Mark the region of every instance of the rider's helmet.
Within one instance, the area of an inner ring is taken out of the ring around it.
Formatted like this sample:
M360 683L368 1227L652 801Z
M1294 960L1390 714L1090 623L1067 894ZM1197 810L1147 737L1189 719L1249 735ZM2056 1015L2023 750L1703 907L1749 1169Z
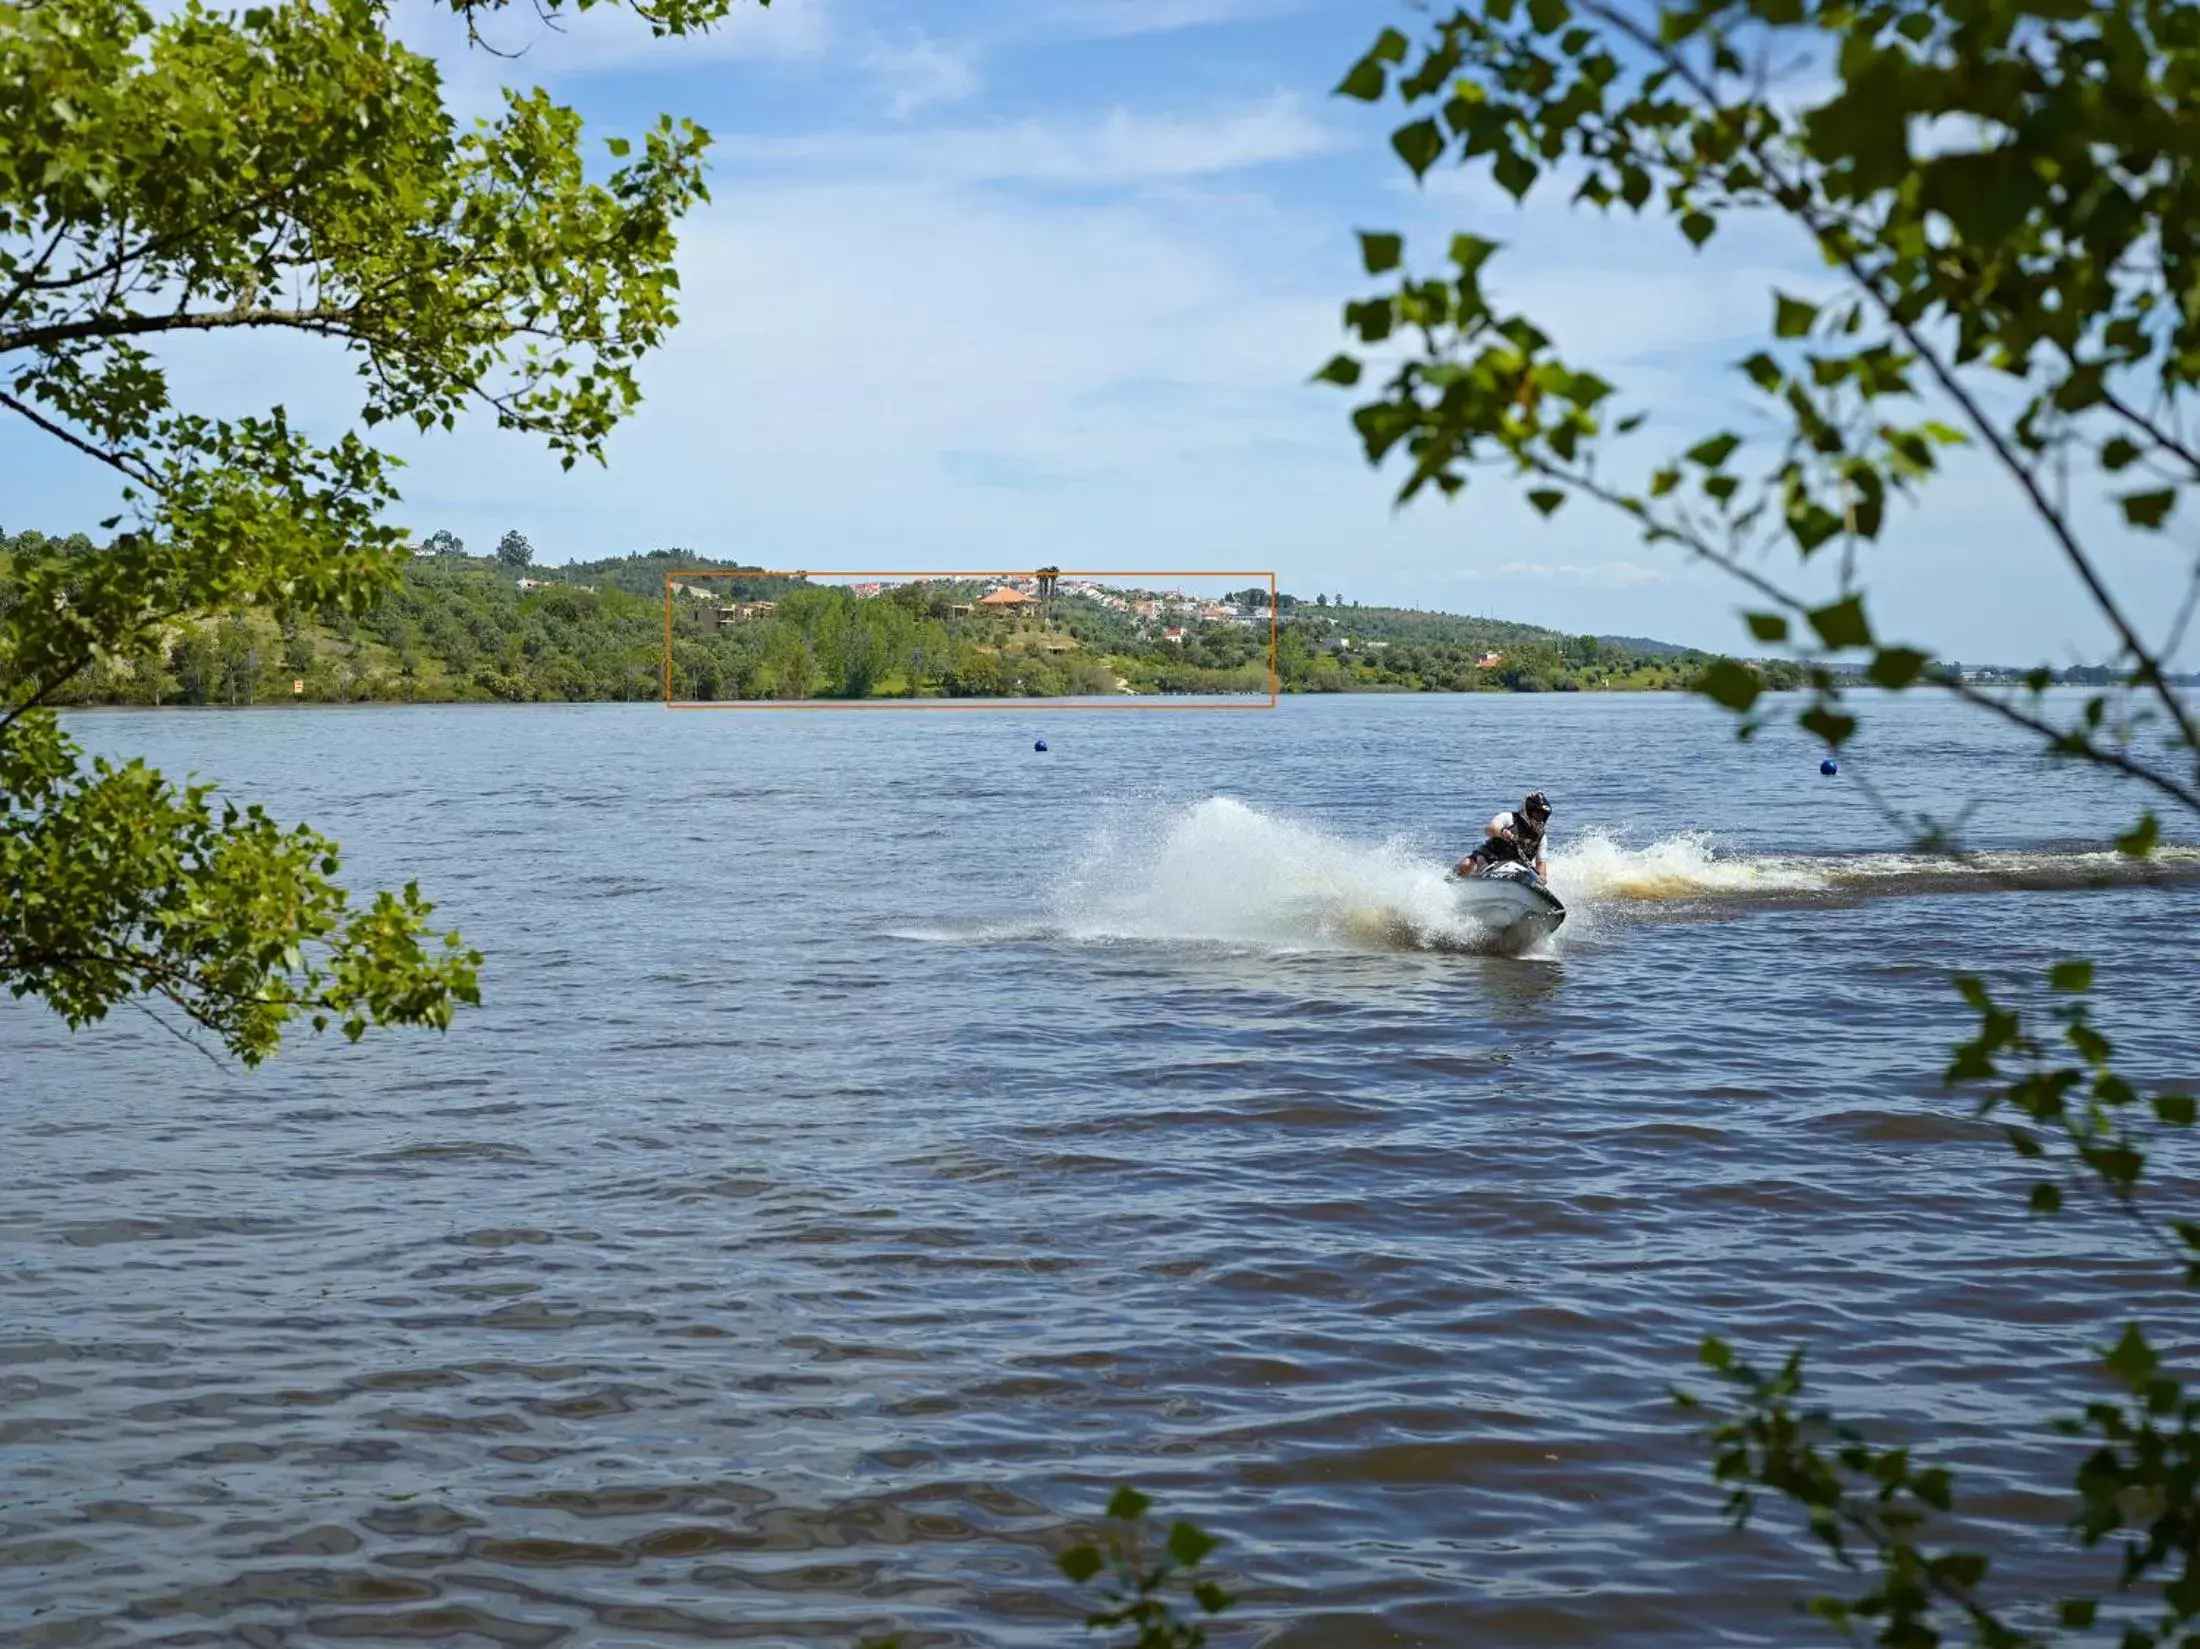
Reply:
M1539 790L1531 792L1525 797L1522 810L1539 825L1549 818L1552 810L1549 799L1545 793Z

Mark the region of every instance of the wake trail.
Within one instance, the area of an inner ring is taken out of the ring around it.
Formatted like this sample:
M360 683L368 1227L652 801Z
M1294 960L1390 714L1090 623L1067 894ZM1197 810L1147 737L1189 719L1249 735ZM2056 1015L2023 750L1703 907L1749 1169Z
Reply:
M1219 796L1192 805L1099 826L1056 877L1033 914L972 925L909 931L900 937L953 942L1018 941L1220 947L1266 951L1431 951L1475 954L1495 950L1490 933L1461 910L1446 876L1450 865L1401 837L1368 843ZM2040 849L1950 858L1891 853L1838 855L1724 853L1702 832L1675 833L1638 847L1593 829L1575 834L1549 856L1552 888L1569 908L1566 926L1527 954L1553 956L1623 920L1754 907L1830 904L1943 892L2147 882L2200 883L2200 849L2169 849L2142 863L2107 853Z

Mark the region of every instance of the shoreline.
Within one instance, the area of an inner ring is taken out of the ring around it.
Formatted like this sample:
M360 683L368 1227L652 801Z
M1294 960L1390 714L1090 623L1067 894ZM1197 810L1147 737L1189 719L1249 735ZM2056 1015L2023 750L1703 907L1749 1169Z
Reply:
M777 700L666 701L660 698L507 700L490 698L392 698L343 701L296 698L269 699L243 704L138 704L107 702L47 706L57 714L157 713L220 714L275 711L422 708L522 709L648 707L688 711L919 710L1070 708L1131 711L1164 707L1239 711L1276 708L1283 700L1551 699L1588 697L1691 696L1691 688L1673 687L1576 688L1560 690L1375 688L1340 691L1282 690L1274 702L1265 694L1229 695L1143 693L1088 697L1064 695L1043 698L930 696Z

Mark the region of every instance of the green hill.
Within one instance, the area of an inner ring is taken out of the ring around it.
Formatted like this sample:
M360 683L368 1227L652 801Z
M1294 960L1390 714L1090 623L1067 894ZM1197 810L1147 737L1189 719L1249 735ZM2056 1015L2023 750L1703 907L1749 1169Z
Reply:
M672 693L688 700L1267 692L1270 620L1265 590L1240 592L1221 608L1164 592L1064 589L1043 621L1034 602L997 610L981 603L991 584L928 582L861 595L669 549L640 555L521 571L465 554L416 556L374 613L208 614L163 623L131 655L103 658L59 696L64 703L243 704L271 702L648 700L664 694L667 573L704 570L733 576L679 580L672 612ZM1285 598L1278 605L1277 663L1284 691L1552 691L1686 687L1708 656L1660 643L1579 636L1478 617ZM98 552L90 540L0 535L0 613L15 599L15 567L27 558L85 558Z

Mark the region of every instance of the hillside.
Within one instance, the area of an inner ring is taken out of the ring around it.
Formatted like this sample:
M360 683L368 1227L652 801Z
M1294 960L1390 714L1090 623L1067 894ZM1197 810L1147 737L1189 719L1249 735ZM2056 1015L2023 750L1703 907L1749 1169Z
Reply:
M777 578L676 550L515 573L491 559L441 554L410 560L397 587L373 614L216 614L169 622L130 656L105 658L62 695L62 703L235 704L274 702L648 700L663 695L666 572L704 570L740 575L683 581L674 599L673 694L688 700L1267 692L1270 622L1266 589L1240 592L1223 605L1167 592L1064 588L1042 622L1035 605L999 612L980 603L993 585L928 582L868 594ZM1707 656L1663 644L1569 636L1501 620L1281 598L1277 658L1284 691L1553 691L1685 687ZM96 554L88 540L54 541L29 533L0 540L0 612L11 602L17 558Z

